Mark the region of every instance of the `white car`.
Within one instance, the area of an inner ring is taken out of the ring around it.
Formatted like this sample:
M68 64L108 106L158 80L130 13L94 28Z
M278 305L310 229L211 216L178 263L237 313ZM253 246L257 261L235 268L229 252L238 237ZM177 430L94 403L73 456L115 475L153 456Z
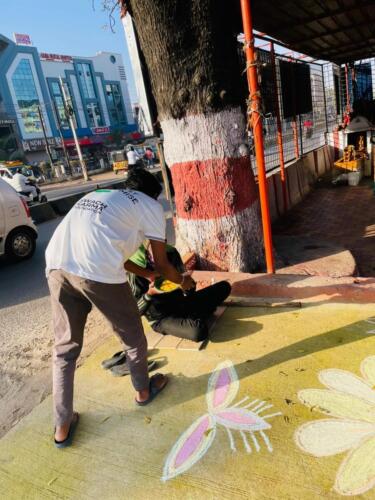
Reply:
M27 204L8 183L0 178L0 255L5 254L11 261L20 261L32 257L36 248L37 230L31 218L30 211Z

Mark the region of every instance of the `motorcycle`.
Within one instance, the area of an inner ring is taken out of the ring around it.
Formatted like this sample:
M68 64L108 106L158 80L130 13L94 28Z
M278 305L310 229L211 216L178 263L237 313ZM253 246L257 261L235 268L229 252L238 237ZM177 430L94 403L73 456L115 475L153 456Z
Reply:
M26 184L33 187L35 191L33 192L26 192L22 191L18 193L26 202L29 206L35 204L40 203L44 203L48 201L46 195L43 194L38 186L36 181L29 179Z

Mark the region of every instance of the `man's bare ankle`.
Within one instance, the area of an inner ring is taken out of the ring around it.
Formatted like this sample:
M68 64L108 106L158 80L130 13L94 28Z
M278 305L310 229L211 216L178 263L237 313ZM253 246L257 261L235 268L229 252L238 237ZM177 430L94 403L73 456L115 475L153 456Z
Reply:
M70 426L70 424L64 424L61 426L57 426L55 430L55 440L57 441L61 441L65 440L68 435Z

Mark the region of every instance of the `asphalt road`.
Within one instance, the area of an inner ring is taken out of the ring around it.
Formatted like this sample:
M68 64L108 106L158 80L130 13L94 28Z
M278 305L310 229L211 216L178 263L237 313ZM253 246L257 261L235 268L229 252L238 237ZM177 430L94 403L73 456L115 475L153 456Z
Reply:
M47 282L44 273L45 264L44 255L45 250L54 230L62 218L59 218L39 225L38 230L39 234L37 242L37 249L32 259L14 265L9 263L4 258L0 262L0 342L6 342L8 337L16 335L22 336L28 330L31 334L39 328L44 327L50 320L50 311Z

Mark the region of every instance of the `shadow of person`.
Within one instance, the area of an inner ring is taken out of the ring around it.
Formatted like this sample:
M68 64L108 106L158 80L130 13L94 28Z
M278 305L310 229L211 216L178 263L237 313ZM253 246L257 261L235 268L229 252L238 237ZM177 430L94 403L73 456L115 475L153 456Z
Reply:
M211 330L209 337L210 342L215 343L225 343L252 335L262 330L263 326L258 322L249 320L249 312L248 308L236 308L236 312L234 313L233 309L229 310L220 318L220 322ZM251 312L255 312L255 310Z

